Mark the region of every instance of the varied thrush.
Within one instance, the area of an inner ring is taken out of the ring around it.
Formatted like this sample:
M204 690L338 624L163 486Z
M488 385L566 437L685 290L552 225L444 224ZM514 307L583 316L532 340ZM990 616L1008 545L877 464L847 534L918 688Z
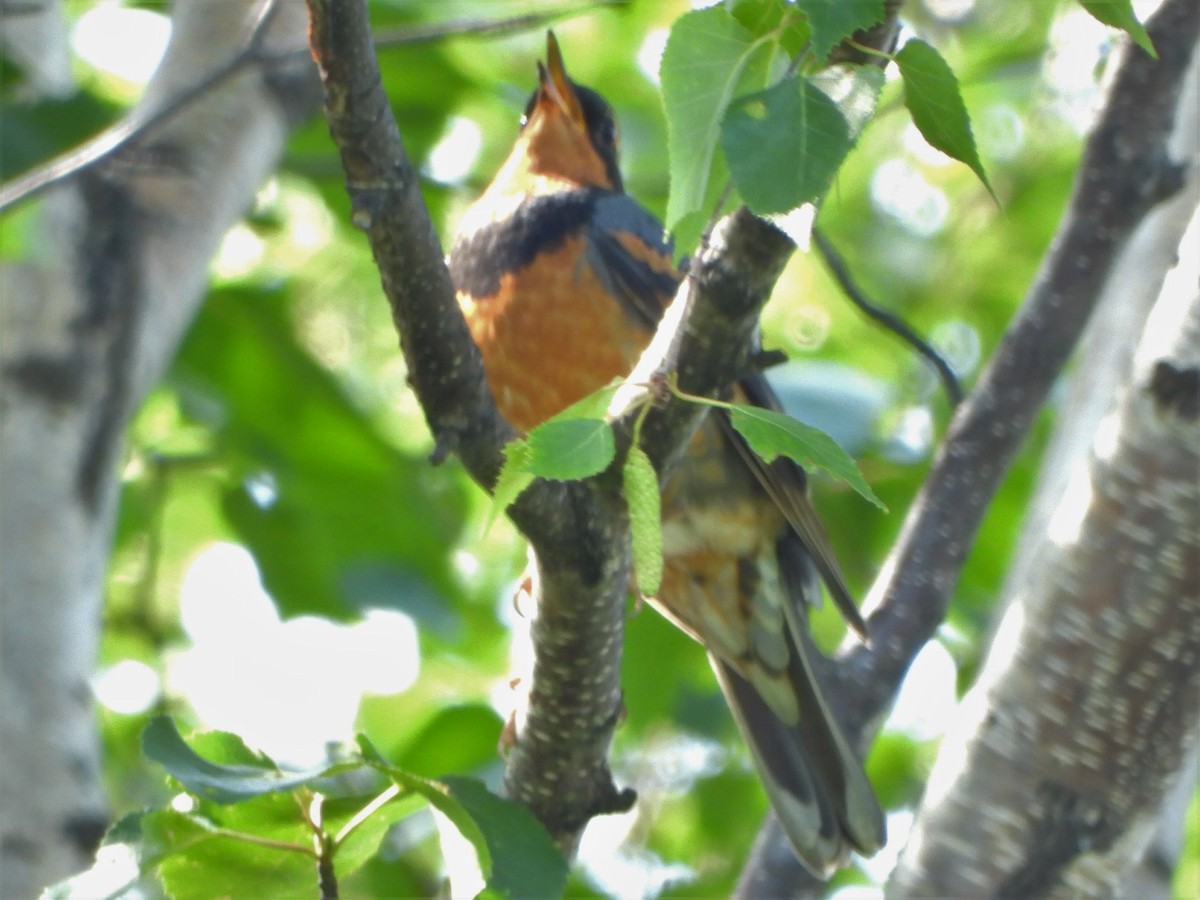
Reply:
M775 810L801 861L817 875L829 876L851 848L870 855L884 840L884 819L865 774L822 697L810 663L812 644L806 626L806 604L819 596L818 572L835 600L859 632L865 628L843 580L823 528L809 502L803 469L783 459L767 465L746 447L720 411L707 417L663 487L664 579L654 606L705 647ZM486 191L464 216L448 262L461 306L482 356L490 389L502 414L519 430L527 431L581 398L631 371L681 280L660 221L623 191L613 111L597 93L570 80L552 32L545 65L538 64L538 85L529 100L515 147ZM754 374L734 386L735 398L776 409L779 405L762 375Z

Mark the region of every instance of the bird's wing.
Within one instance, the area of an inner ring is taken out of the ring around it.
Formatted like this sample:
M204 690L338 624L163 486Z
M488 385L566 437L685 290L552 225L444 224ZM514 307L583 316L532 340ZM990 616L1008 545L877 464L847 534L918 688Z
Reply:
M827 534L809 498L804 470L792 460L780 457L769 463L758 456L732 426L728 415L722 413L720 419L727 436L763 488L783 513L795 533L802 542L839 610L853 630L865 639L867 635L866 625L846 584ZM778 412L782 411L781 405L762 373L756 373L742 378L735 387L734 399Z
M620 297L631 314L652 330L656 326L681 277L672 263L672 247L657 219L625 193L605 192L598 197L589 228L589 254L592 264L615 296ZM727 414L715 410L727 437L768 495L772 498L809 552L836 605L852 628L865 639L866 625L846 585L825 530L809 500L803 468L784 457L768 463L756 455L732 426ZM735 399L780 412L779 401L761 374L757 373L741 378L735 389Z
M651 331L656 328L664 310L678 287L680 276L672 261L672 245L658 220L629 195L616 192L598 192L593 215L589 221L588 234L589 261L611 294L619 298L633 317Z

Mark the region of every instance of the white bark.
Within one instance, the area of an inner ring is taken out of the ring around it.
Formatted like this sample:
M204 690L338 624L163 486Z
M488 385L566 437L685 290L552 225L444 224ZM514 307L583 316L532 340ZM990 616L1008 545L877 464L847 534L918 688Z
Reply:
M1010 584L1012 599L979 682L963 702L959 728L946 738L909 845L889 885L889 896L1114 896L1152 837L1159 807L1191 750L1200 720L1200 421L1196 408L1200 363L1200 289L1193 249L1200 240L1200 219L1192 186L1192 224L1180 245L1180 262L1163 285L1113 404L1089 434L1090 451L1076 461L1038 540L1027 541L1017 577ZM1103 375L1082 367L1077 378L1104 381Z
M160 376L203 296L209 260L223 234L245 211L259 182L275 167L287 132L289 100L253 66L101 165L56 187L39 200L39 237L31 259L0 271L0 681L0 898L27 898L87 863L107 817L99 780L100 764L88 682L93 671L119 480L117 469L123 429L138 402ZM222 63L238 50L252 4L224 0L181 0L176 9L171 46L142 103L157 103ZM272 27L271 46L303 47L305 15L301 4L283 3Z

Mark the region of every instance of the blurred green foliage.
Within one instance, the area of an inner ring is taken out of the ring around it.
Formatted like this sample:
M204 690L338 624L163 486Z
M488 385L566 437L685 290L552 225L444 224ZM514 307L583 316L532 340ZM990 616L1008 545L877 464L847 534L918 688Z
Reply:
M397 339L362 235L352 228L338 161L323 121L316 115L293 134L281 170L217 259L208 297L166 380L150 395L130 431L105 621L103 662L136 659L165 675L173 652L189 644L178 618L179 588L191 559L214 540L236 541L248 548L283 619L309 613L346 621L377 607L404 611L419 628L419 681L404 693L363 698L357 724L393 761L422 775L476 774L495 783L502 716L490 704L508 682L512 584L524 565L523 549L507 522L482 533L489 502L453 459L433 468L425 422L404 381ZM1081 138L1065 121L1060 104L1080 101L1047 76L1054 22L1079 11L1049 0L979 0L954 16L913 0L905 8L907 26L938 48L956 71L998 206L970 170L925 149L902 109L902 90L893 78L884 88L879 109L836 176L819 220L869 294L928 336L951 324L978 344L962 373L968 383L995 346L1030 282L1065 206ZM671 896L728 895L767 806L699 648L648 609L630 609L624 663L626 718L617 733L612 763L619 782L632 782L643 796L628 846L691 871L664 893ZM903 344L874 327L844 299L814 254L800 252L789 266L764 317L767 344L785 349L796 363L836 363L885 387L884 406L863 394L847 427L870 438L854 450L872 488L892 512L884 515L839 483L817 479L817 501L852 587L860 596L875 577L926 470L930 448L918 438L907 453L895 452L898 425L924 415L936 440L950 413L928 370ZM535 29L521 33L461 36L380 50L383 77L410 156L424 166L459 116L478 126L480 149L461 182L423 184L429 207L447 245L458 215L485 185L510 148L545 40ZM643 67L674 18L690 7L684 0L640 1L555 22L571 76L610 98L619 122L627 190L661 216L667 197L666 129L658 87ZM948 625L962 689L973 675L1053 416L1049 409L999 492L958 586ZM72 145L118 112L101 82L85 80L81 93L50 108L6 104L0 140L7 175ZM431 893L441 878L433 828L404 828L343 887L347 897ZM103 714L109 785L118 812L164 799L165 787L145 772L135 741L150 713L164 709L192 715L169 686L166 696L144 715ZM920 796L933 745L885 732L868 765L889 809L912 807ZM546 9L552 3L376 0L370 10L380 30ZM696 748L724 748L715 763L669 778L657 750L685 738ZM5 254L30 248L18 238L37 225L24 214L6 220ZM822 644L836 643L843 628L827 608L814 616ZM1103 38L1083 48L1078 66L1096 66ZM569 891L588 897L598 884L576 875ZM834 885L863 879L848 871ZM907 198L887 189L907 183Z

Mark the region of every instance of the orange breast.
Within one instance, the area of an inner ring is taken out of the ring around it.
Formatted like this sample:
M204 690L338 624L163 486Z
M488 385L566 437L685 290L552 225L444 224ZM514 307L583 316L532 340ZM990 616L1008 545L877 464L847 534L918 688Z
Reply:
M501 413L518 429L525 432L615 378L628 374L650 338L650 332L636 324L623 310L618 300L607 294L586 259L583 236L576 236L535 257L529 265L501 276L496 294L486 298L476 298L460 293L459 298L471 332L481 351L488 382Z

